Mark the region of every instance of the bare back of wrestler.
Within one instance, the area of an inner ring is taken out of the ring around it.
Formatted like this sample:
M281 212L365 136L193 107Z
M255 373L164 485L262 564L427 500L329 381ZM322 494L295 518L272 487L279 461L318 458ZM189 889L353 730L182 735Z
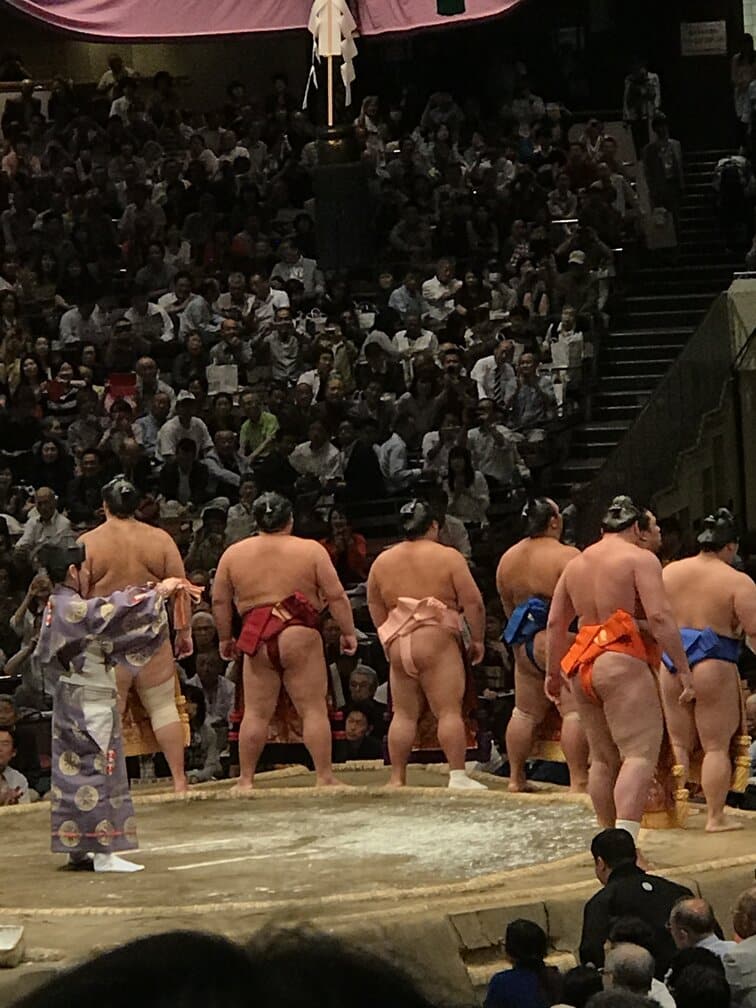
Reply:
M637 838L647 794L654 775L663 736L663 718L655 671L642 654L653 654L654 643L672 655L687 687L690 675L682 645L664 589L660 562L647 547L647 539L658 537L658 527L652 513L636 508L628 498L616 498L605 517L603 538L567 564L553 596L548 625L546 691L554 699L558 694L562 680L563 660L569 647L568 628L576 615L579 621L578 646L584 627L599 644L599 654L592 662L591 681L580 675L572 679L573 692L590 747L589 791L600 826L607 828L617 826L627 829ZM626 629L613 646L600 647L610 621L619 619ZM634 638L634 649L627 643Z
M671 563L664 569L663 578L677 624L685 635L690 630L713 631L720 641L708 640L708 647L694 644L688 651L696 700L694 705L679 704L682 685L676 671L662 665L660 677L665 715L676 759L689 773L691 756L698 738L704 753L700 782L707 802L707 832L718 832L742 828L741 823L723 814L732 774L731 743L741 724L742 704L737 663L738 639L745 635L752 647L756 642L756 586L751 579L731 566L737 550L737 536L728 511L709 518L699 540L701 551L697 556Z
M550 602L557 583L566 565L579 554L578 549L560 543L562 524L558 506L549 498L539 498L529 503L526 515L529 535L504 553L497 568L496 583L506 618L510 620L518 608L532 599ZM513 642L515 661L515 708L507 730L506 749L510 765L510 792L527 791L525 764L532 751L536 731L547 716L551 703L544 690L546 659L545 612L543 627L527 642ZM562 682L558 707L562 717L561 744L569 769L571 791L585 792L588 772L588 747L568 681Z
M126 514L131 505L125 506L123 517L117 517L108 507L108 496L116 511L120 510L121 497L129 495L127 489L117 487L111 491L109 485L104 489L106 522L83 535L80 540L85 546L86 558L82 571L84 583L88 583L87 597L107 595L130 586L162 581L169 577L185 578L184 567L178 548L166 532L143 523ZM124 666L117 669L117 682L120 714L124 714L130 688L134 686L150 718L155 736L165 755L177 794L185 792L187 787L184 771L184 732L175 701L175 663L170 641L166 641L134 677L133 672ZM191 632L180 631L177 635L176 646L178 654L189 654L191 649ZM135 490L133 504L135 510L138 499Z
M464 775L466 742L462 710L465 685L465 669L460 647L460 613L467 619L472 639L470 659L474 665L482 659L485 616L482 598L462 555L454 549L442 546L437 542L438 524L432 520L417 537L391 547L375 560L368 579L368 604L372 620L379 632L399 605L422 601L415 614L419 618L417 628L406 637L398 636L387 645L392 701L394 710L389 732L389 750L392 767L390 786L398 787L406 784L407 765L415 738L424 696L438 722L438 737L450 767L450 786L475 787L476 783ZM412 502L416 509L426 508L421 502Z
M274 529L230 546L221 557L213 588L213 610L220 639L221 656L225 659L233 657L232 606L236 607L243 620L257 610L281 612L283 617L273 650L263 645L253 654L245 652L243 666L244 712L239 738L240 777L237 791L243 792L252 787L256 766L267 740L267 729L274 714L282 682L303 723L303 738L315 765L318 786L336 785L331 766L331 735L326 702L327 675L320 632L313 624L326 604L341 630L342 651L351 655L357 650L351 606L326 550L316 541L291 536L291 506L281 497L265 494L252 507L259 527ZM291 620L291 625L285 625L290 614L282 603L296 595L313 616L311 626ZM271 510L266 517L264 498L278 498L266 503ZM244 651L244 631L238 646Z

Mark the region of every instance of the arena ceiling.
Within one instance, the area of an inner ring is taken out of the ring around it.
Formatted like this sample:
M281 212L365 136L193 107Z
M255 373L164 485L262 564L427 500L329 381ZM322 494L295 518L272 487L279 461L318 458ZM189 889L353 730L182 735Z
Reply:
M145 0L4 0L13 8L53 27L84 37L133 41L278 31L306 28L313 0L212 0L160 0L150 3ZM437 0L349 0L361 35L377 35L438 26L454 21L471 21L503 14L524 0L465 0L465 11L451 19L438 14Z

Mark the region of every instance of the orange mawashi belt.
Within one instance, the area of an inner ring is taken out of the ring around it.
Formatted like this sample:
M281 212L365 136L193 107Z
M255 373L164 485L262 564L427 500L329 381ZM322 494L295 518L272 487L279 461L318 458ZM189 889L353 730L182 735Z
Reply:
M569 679L579 675L584 694L596 704L599 699L593 687L593 666L598 657L608 652L626 655L646 662L653 671L657 668L661 659L661 649L654 642L646 640L641 634L634 618L624 610L618 610L602 624L581 626L573 644L562 660L561 669Z

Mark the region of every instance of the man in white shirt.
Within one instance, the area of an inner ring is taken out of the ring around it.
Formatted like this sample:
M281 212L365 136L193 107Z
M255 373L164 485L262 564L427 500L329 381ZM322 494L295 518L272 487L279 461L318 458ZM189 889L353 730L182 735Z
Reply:
M408 460L407 439L412 437L414 423L409 416L398 416L395 421L394 433L382 444L376 449L381 470L389 494L400 494L410 490L422 475L422 469L415 467L411 467Z
M488 481L499 487L510 487L518 474L523 480L529 477L529 471L522 461L512 432L504 425L496 422L494 402L489 399L481 399L479 403L479 426L468 431L468 447L470 451L474 468L480 471Z
M489 399L501 406L509 399L516 389L516 373L511 361L514 345L510 339L502 339L496 346L492 355L481 358L476 362L470 372L470 376L477 384L479 399Z
M243 273L237 271L229 274L228 281L228 291L219 296L213 307L216 312L225 317L234 318L245 323L253 311L255 303L255 297L247 291L246 280Z
M33 566L39 549L46 544L61 546L74 545L75 537L70 520L57 510L57 497L50 487L41 487L35 493L35 508L30 512L25 524L23 532L15 547L16 552L28 556Z
M271 273L271 278L277 278L285 285L289 279L297 279L303 283L305 296L311 298L324 292L324 278L315 260L303 257L298 248L293 242L290 241L282 244L280 250L282 259L274 267Z
M135 77L135 71L131 68L124 64L122 57L117 54L111 54L108 58L108 68L101 77L97 85L97 92L111 95L114 85L125 77Z
M147 293L134 289L131 300L131 306L124 314L124 318L131 324L133 334L144 338L152 342L158 340L165 343L176 341L175 329L171 320L166 310L148 301Z
M147 413L151 407L153 398L158 394L162 394L168 397L171 410L174 406L176 397L173 389L159 378L157 365L154 359L150 357L142 357L135 364L137 400L138 411L140 415Z
M10 727L0 726L0 806L30 803L29 785L25 776L8 765L16 754L15 739L13 731Z
M448 259L440 259L437 265L436 274L422 284L422 292L425 314L433 328L440 328L455 309L454 296L461 286L462 282L454 278L452 261Z
M582 363L585 351L584 335L576 329L576 313L573 307L565 305L562 310L560 323L552 323L548 328L543 345L543 350L551 359L551 376L552 380L558 375L565 384L578 383L582 375Z
M319 395L322 386L323 390L333 370L334 360L332 349L324 348L320 352L316 364L316 368L302 373L298 380L298 384L305 384L310 386L312 390L312 400L317 401L323 397Z
M314 420L309 427L309 441L297 445L288 458L289 463L294 470L301 475L315 476L324 487L333 482L343 478L341 454L329 438L327 430L322 421Z
M300 347L287 298L287 304L276 309L272 323L266 326L253 341L253 346L267 346L270 361L272 379L290 385L296 381L301 371Z
M178 395L176 401L176 415L167 421L158 432L156 455L164 461L175 458L177 443L183 439L191 439L197 447L197 457L200 458L214 446L207 427L203 421L194 415L196 404L196 398L190 391L182 390Z
M233 498L237 494L243 477L247 470L247 461L238 449L237 435L232 430L217 430L213 440L213 447L203 458L209 474L207 491L213 497L221 495Z
M79 305L68 309L61 317L59 325L59 348L64 350L73 347L79 347L86 343L99 343L99 333L97 323L92 318L95 307L94 300L82 300Z
M181 329L181 323L185 310L196 300L203 300L192 293L192 274L183 270L176 273L173 279L173 290L162 294L157 300L157 306L165 311L170 318L179 320L179 329Z
M420 317L411 313L406 316L405 323L406 328L396 333L394 340L394 346L402 361L404 372L405 381L408 386L412 381L414 373L414 359L419 353L430 354L436 359L439 348L437 336L432 331L422 328Z
M160 461L157 451L158 436L160 430L167 420L172 407L173 399L163 392L156 392L153 396L148 412L134 421L132 428L135 440L141 445L145 455L151 459Z
M254 295L253 311L255 320L260 331L270 327L273 323L277 309L290 307L289 295L284 291L271 288L268 278L259 273L251 276L250 281L250 286Z
M682 898L675 903L670 912L669 919L669 931L677 949L694 948L704 948L712 952L721 959L736 947L736 942L720 939L715 933L716 922L712 906L705 900L700 898Z

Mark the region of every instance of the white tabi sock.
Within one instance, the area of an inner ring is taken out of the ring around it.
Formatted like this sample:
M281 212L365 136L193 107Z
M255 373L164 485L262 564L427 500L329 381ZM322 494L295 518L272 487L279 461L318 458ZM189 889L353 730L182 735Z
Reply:
M126 860L115 854L94 854L94 872L132 873L144 870L144 865L136 864Z
M487 790L488 788L483 784L469 777L465 770L451 770L449 776L449 780L448 787L452 789Z
M635 843L637 843L641 826L640 822L632 821L631 820L617 819L615 828L619 829L623 829L630 833Z

